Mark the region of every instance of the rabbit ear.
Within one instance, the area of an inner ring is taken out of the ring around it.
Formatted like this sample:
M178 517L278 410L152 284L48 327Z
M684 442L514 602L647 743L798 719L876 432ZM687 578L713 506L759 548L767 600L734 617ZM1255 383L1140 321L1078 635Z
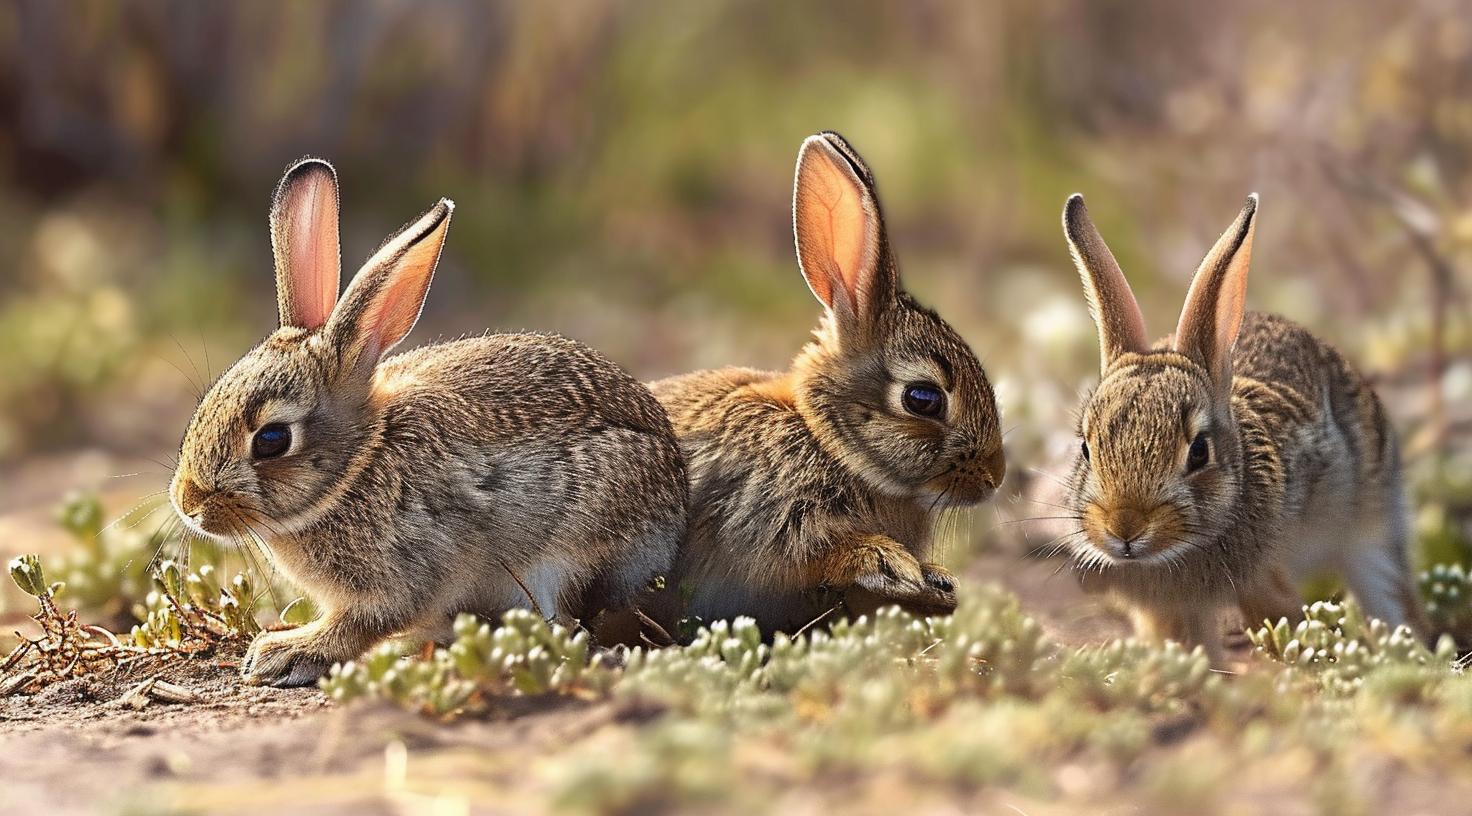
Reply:
M1231 383L1231 352L1245 315L1245 299L1258 198L1254 192L1248 199L1239 215L1206 256L1194 277L1174 336L1173 347L1206 367L1218 384Z
M420 315L445 239L454 205L449 199L442 199L432 209L400 230L380 247L354 277L328 324L328 335L349 365L371 367L410 332Z
M289 168L277 186L273 200L270 223L275 268L280 324L313 331L323 326L331 314L338 295L340 279L339 204L337 178L331 164L319 159L305 158Z
M886 256L884 231L871 173L849 145L836 133L826 132L805 139L796 166L793 204L794 228L799 265L812 293L838 318L841 331L863 330L871 327L878 316L893 299L898 291L897 274Z
M1063 216L1063 225L1073 259L1083 283L1091 314L1097 326L1100 340L1101 370L1106 369L1122 353L1147 351L1149 347L1143 316L1137 301L1115 258L1090 219L1082 195L1074 194L1067 200Z

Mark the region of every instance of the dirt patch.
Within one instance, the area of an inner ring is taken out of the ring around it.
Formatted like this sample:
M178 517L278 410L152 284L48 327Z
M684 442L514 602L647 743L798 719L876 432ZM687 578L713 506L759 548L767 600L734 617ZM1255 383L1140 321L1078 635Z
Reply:
M0 700L0 777L15 781L1 809L13 813L107 811L109 803L121 803L126 792L199 762L235 764L249 753L249 741L237 744L230 735L267 723L282 723L318 713L328 705L327 697L315 689L284 690L243 685L237 678L238 656L149 661L56 683L33 695L14 695ZM149 680L166 682L187 692L189 702L169 703L130 693ZM213 742L235 745L232 755L196 750Z
M9 738L40 730L83 730L102 736L115 736L153 728L204 727L216 730L264 716L295 716L324 707L329 701L318 690L287 690L245 685L238 678L239 653L206 657L138 661L120 668L54 683L35 694L0 697L0 733ZM187 691L189 701L173 703L130 693L148 681L161 681Z
M503 781L508 791L518 782L511 757L525 757L528 750L551 750L616 719L610 705L585 703L563 698L514 698L498 701L479 719L447 725L380 705L333 706L320 690L263 688L242 684L236 675L238 658L180 659L166 665L103 674L56 683L38 694L0 699L0 777L7 781L0 813L108 813L141 808L153 813L180 810L216 812L259 811L318 813L397 812L405 797L421 796L407 789L400 758L413 754L419 761L453 762L456 752L474 750L481 762L496 767L495 756L505 755ZM138 710L127 702L130 692L154 677L188 690L193 699L183 704L153 701Z

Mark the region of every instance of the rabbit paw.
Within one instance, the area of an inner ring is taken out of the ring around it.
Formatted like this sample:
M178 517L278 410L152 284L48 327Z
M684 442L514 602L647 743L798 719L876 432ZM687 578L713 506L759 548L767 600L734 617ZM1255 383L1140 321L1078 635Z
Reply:
M927 563L923 564L921 568L926 585L937 592L954 594L956 587L955 577L950 571L940 565Z
M241 664L241 675L248 683L286 688L313 685L335 663L336 659L323 653L317 646L315 638L299 631L262 633L252 642Z
M910 611L922 615L940 615L949 614L955 610L957 603L955 577L950 571L936 564L922 564L921 569L925 588L924 592L903 605Z
M872 554L874 558L873 570L859 576L855 583L861 587L903 607L914 614L927 615L950 613L956 608L955 581L950 572L935 564L921 564L906 552L899 550L876 549Z

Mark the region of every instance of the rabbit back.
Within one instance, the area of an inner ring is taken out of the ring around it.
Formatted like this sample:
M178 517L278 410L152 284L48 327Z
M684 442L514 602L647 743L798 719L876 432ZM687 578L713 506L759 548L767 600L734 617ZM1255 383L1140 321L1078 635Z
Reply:
M384 360L379 369L373 398L381 401L379 442L330 510L296 538L298 547L276 546L299 569L325 579L313 583L399 597L405 585L440 595L439 603L419 604L430 617L415 624L433 630L449 609L494 615L514 606L532 606L551 616L581 617L626 604L654 577L668 569L684 528L686 486L682 458L664 413L647 389L590 348L558 336L525 334L486 336L419 348Z
M1242 434L1248 459L1277 459L1280 469L1281 520L1277 556L1294 582L1324 574L1342 575L1369 615L1393 622L1422 626L1419 600L1409 596L1410 522L1396 434L1372 386L1337 349L1298 324L1277 315L1248 312L1234 351L1234 408L1244 429L1261 428L1261 433Z

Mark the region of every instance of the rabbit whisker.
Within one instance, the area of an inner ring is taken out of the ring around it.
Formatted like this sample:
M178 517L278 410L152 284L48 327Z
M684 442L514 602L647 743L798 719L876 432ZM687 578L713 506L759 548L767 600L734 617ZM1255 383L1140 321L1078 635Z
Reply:
M1069 506L1046 501L1026 496L1019 495L1016 498L1035 504L1060 510L1067 512L1075 512L1076 508Z
M201 400L205 390L204 386L205 382L195 361L175 335L171 332L166 333L174 343L176 347L184 356L199 383L195 386Z
M182 523L176 516L174 516L160 528L165 531L145 566L144 570L145 574L151 574L160 561L160 557L164 554L165 548L172 544L179 544L182 540L182 533L184 529Z
M1021 524L1030 522L1066 520L1079 521L1083 520L1081 516L1039 516L1008 520L999 522L997 527Z
M260 598L267 594L271 596L273 606L280 609L280 602L277 596L274 581L274 561L269 574L261 565L261 559L271 562L268 555L257 549L265 546L259 535L246 519L242 510L232 507L231 512L232 519L239 524L245 536L236 538L237 548L245 559L249 561L249 568L264 585L263 589L250 599L249 610L254 610Z
M159 490L140 497L137 503L98 531L94 537L95 541L103 534L125 520L148 504L149 500L167 491ZM159 509L163 505L155 504L147 513L133 524L129 525L129 529L135 527Z
M1030 467L1024 469L1028 472L1043 476L1053 480L1060 486L1067 489L1071 486L1062 478L1054 474L1039 468Z
M145 457L149 461L164 469L171 478L177 468L177 461L172 465L154 458L152 457Z
M161 354L155 353L152 356L165 362L176 370L185 380L193 391L197 400L202 400L203 396L203 391L199 383L196 381L178 365Z

